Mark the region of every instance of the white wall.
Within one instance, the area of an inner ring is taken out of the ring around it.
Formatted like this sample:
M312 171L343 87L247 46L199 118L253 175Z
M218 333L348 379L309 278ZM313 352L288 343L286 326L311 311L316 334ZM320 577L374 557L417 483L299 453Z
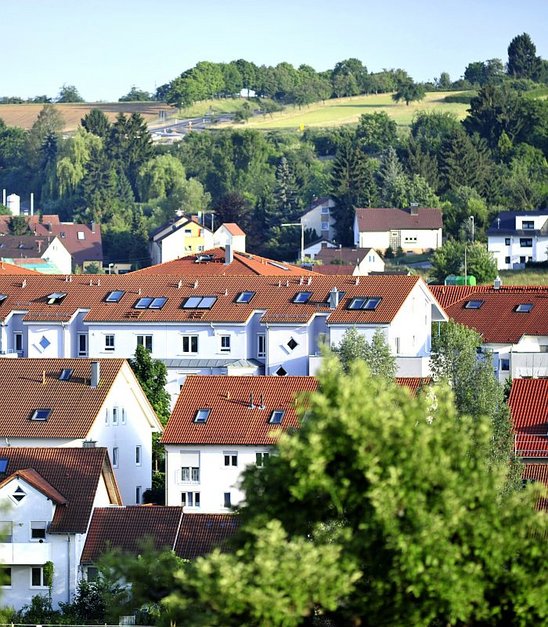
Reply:
M279 368L282 366L288 375L301 376L308 376L309 336L308 338L309 326L307 323L299 326L293 325L269 325L267 335L267 360L265 366L265 374L270 375L276 374ZM288 345L294 341L298 344L293 348Z
M490 235L488 238L488 250L492 253L496 260L498 269L510 269L523 268L530 257L534 261L544 261L548 259L548 238L531 234L527 235L525 231L523 235ZM522 247L520 243L520 239L528 238L532 239L532 247Z

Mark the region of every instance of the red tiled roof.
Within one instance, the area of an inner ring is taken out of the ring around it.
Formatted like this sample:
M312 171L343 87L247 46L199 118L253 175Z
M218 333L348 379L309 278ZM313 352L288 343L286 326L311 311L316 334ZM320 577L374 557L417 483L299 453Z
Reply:
M183 507L161 506L133 506L123 507L95 508L81 558L81 563L94 563L107 549L118 549L125 553L137 555L141 550L144 542L148 540L152 541L154 547L158 550L175 548L183 511Z
M239 527L239 517L234 514L201 514L193 513L183 515L182 522L175 550L178 556L185 559L193 559L211 552L215 548L227 548L228 541L235 535Z
M432 381L431 377L397 377L396 382L403 387L407 387L414 395L420 390L431 383Z
M63 495L61 494L38 473L33 468L29 468L15 472L5 479L0 482L0 488L17 478L21 478L41 492L58 505L65 505L67 501Z
M0 276L0 293L9 295L0 305L0 320L5 319L13 309L27 311L24 321L69 322L75 313L83 309L89 309L83 320L87 322L117 321L130 323L136 321L155 323L194 321L211 322L246 322L255 311L264 311L263 321L271 323L306 323L319 313L328 315L328 323L353 324L389 324L398 312L411 291L422 279L417 276L372 276L360 277L311 275L307 276L196 276L182 277L133 273L124 275L105 275L99 276L76 275L71 277L44 275L21 278ZM212 308L200 310L182 308L182 304L189 296L211 295L217 298ZM349 310L346 305L356 296L382 297L381 302L375 310ZM147 309L137 310L133 307L140 296L168 297L163 309ZM336 309L330 309L328 299L330 290L335 286L345 294ZM236 303L236 298L243 290L256 292L249 304ZM109 303L104 300L113 289L126 292L118 303ZM309 302L302 304L292 302L295 295L303 290L312 292ZM48 294L62 292L67 294L60 304L48 305Z
M525 434L535 434L544 436L548 436L548 379L513 379L511 390L508 400L511 413L515 432Z
M442 229L442 214L440 209L436 208L417 208L417 214L413 215L409 210L394 208L357 208L356 211L359 232L382 232L394 229Z
M490 286L433 286L429 288L452 319L474 329L481 334L485 343L517 343L523 335L548 336L548 287L536 286L513 286L503 287L497 290ZM522 303L530 303L534 305L530 313L519 313L514 310ZM483 300L483 305L478 309L466 309L465 304L471 300Z
M295 409L296 397L304 392L311 392L317 390L317 380L311 377L241 376L204 376L192 375L186 379L164 433L162 440L163 444L180 444L184 443L203 444L274 444L280 432L300 426ZM205 423L194 423L197 410L202 408L210 408L211 412ZM281 424L269 424L271 413L277 409L285 411ZM253 398L253 409L251 405L251 394Z
M533 463L531 464L523 464L522 478L525 480L534 481L543 483L548 488L548 464L544 463Z
M369 253L373 249L369 248L352 248L348 247L340 248L334 248L324 247L316 254L316 258L322 261L324 265L332 265L334 262L339 263L341 262L346 265L352 265L354 266L361 262Z
M233 261L229 264L225 264L225 247L219 247L152 266L131 272L131 276L154 275L202 276L251 276L255 275L268 276L313 276L317 273L293 265L272 260L247 253L233 251ZM209 261L198 261L208 255L213 258Z
M356 267L355 265L324 264L317 264L319 265L314 265L315 271L323 275L352 275Z
M539 435L535 435L524 433L518 433L514 435L515 443L515 453L516 457L523 458L532 459L536 458L540 459L544 459L548 458L548 437Z
M124 362L124 359L96 359L100 364L100 384L96 389L89 385L91 360L83 359L56 359L52 358L38 359L0 359L0 433L3 438L50 438L79 439L86 438ZM47 420L39 421L29 419L34 411L40 408L52 410ZM74 369L69 381L59 381L59 375L64 368Z
M7 472L11 474L31 469L66 499L66 505L57 505L50 529L50 533L86 533L101 476L104 476L111 503L121 504L121 499L111 466L106 448L56 448L2 447L0 451L0 458L8 460Z
M236 236L244 236L246 235L244 231L235 223L223 223L223 225L228 231L231 235Z

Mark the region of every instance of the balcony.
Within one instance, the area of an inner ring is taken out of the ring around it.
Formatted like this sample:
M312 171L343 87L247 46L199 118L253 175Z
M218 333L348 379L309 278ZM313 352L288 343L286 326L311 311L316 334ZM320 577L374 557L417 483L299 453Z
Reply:
M26 543L0 543L0 563L8 565L42 565L51 560L52 552L51 543L30 542Z

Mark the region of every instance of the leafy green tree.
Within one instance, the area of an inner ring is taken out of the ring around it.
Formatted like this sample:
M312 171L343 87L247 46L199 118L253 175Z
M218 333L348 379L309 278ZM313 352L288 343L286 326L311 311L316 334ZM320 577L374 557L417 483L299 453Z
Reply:
M475 238L481 238L485 229L488 225L489 215L488 208L484 199L471 187L461 186L447 194L443 209L443 214L444 234L455 239L462 239L462 234L463 226L469 222L471 217L474 219ZM467 237L472 234L465 233Z
M408 81L402 82L398 85L395 93L393 94L392 99L396 102L405 101L407 106L414 101L420 101L424 99L426 91L423 85L410 80Z
M414 140L418 142L422 149L438 156L443 145L449 140L461 131L461 126L456 116L452 113L433 110L431 111L420 111L414 114L411 126L411 135Z
M361 115L358 124L356 131L356 138L360 146L366 153L373 154L378 154L389 147L393 147L397 145L397 123L384 112L376 112L374 113Z
M8 222L8 228L10 235L24 235L31 234L31 231L28 225L27 219L22 214L17 216L11 216Z
M478 284L491 282L497 275L497 266L495 260L484 244L477 242L472 244L468 243L449 240L434 252L432 259L432 273L434 278L442 283L449 274L460 275L464 275L465 257L466 253L466 263L467 275L475 276Z
M477 136L471 137L461 131L445 144L441 156L441 168L445 181L444 189L449 190L455 190L462 186L466 186L477 190L480 195L486 194L493 175L493 163L490 150L484 141Z
M145 201L154 198L164 198L172 194L177 188L181 187L186 178L185 170L181 162L175 157L169 154L162 154L153 157L142 165L139 171L137 181L141 199Z
M130 365L143 390L163 425L167 424L170 414L170 397L165 388L167 381L167 370L165 364L159 360L155 360L151 357L150 353L144 346L138 345L135 352L135 357L129 360Z
M526 144L521 144L514 152L504 176L503 183L505 195L510 201L511 206L517 210L523 210L540 209L548 203L548 162L542 151Z
M60 153L56 163L56 180L60 195L62 196L74 194L77 190L86 173L86 165L94 155L101 154L103 143L100 137L80 127L77 132L62 145Z
M448 90L450 89L452 84L451 81L450 76L448 72L442 72L439 78L435 80L437 88L441 90Z
M40 166L42 158L42 148L47 137L55 136L58 140L65 123L63 116L55 106L47 103L40 111L36 119L27 136L27 161L28 165L31 169L38 170Z
M358 359L363 360L368 366L372 376L380 376L391 380L395 377L397 368L395 356L393 355L382 331L376 330L370 342L353 327L346 331L340 343L333 350L339 359L345 373L350 372L352 363Z
M140 89L133 85L130 90L127 94L119 98L119 102L146 102L152 100L151 94L148 92Z
M541 62L540 58L536 56L536 47L530 37L526 32L513 38L508 47L508 59L507 70L509 75L519 78L528 78L534 80L538 80L541 69Z
M84 100L79 93L76 87L72 85L63 84L63 85L60 89L58 97L56 98L56 102L61 103L79 103L84 102Z

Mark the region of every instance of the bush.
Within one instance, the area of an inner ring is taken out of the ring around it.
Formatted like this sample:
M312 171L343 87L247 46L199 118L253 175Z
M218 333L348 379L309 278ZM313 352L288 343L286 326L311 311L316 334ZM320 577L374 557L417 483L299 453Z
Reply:
M457 103L470 104L472 99L477 96L477 91L469 91L467 92L463 92L456 94L451 94L444 97L443 101L447 103Z

